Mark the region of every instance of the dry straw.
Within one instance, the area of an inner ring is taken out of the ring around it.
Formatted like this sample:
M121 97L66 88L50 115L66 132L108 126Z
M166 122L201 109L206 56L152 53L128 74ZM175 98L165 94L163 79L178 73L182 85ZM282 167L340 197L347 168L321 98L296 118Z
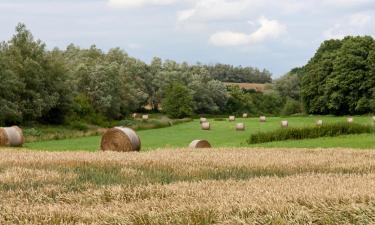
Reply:
M353 123L354 120L353 117L348 117L347 120L348 123Z
M284 120L286 121L281 121L281 126L284 127L288 127L288 121Z
M211 129L210 124L209 122L205 122L201 123L201 126L202 130L210 130Z
M139 137L134 130L124 127L116 127L111 129L110 129L106 132L104 134L101 141L101 150L104 151L130 152L131 151L140 151L141 146L141 142Z
M323 121L322 120L318 120L316 123L317 126L322 126L323 125Z
M208 122L207 121L207 119L202 117L200 119L200 123Z
M239 131L245 131L245 127L244 123L237 123L236 126L236 130Z
M243 118L247 118L248 116L247 112L246 114L245 112L243 115Z
M229 116L229 121L235 121L235 116Z
M18 147L22 146L24 142L24 138L22 129L17 126L11 126L13 127L8 127L0 128L0 146L14 147Z
M148 120L149 119L149 115L145 114L147 115L142 115L142 119L144 120Z
M260 116L259 120L261 121L259 122L266 122L266 116Z
M192 141L189 145L189 148L211 148L211 144L208 141L204 140L196 140Z

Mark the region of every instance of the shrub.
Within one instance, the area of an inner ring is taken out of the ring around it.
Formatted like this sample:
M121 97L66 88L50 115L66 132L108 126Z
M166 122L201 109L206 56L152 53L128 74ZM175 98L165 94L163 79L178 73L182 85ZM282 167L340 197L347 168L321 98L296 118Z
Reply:
M375 131L374 127L366 125L355 124L341 123L337 123L335 124L328 124L321 126L312 127L292 128L285 128L270 132L262 132L255 134L251 135L248 141L249 144L253 144L269 142L277 141L290 140L310 139L314 138L323 137L331 137L343 135L354 134L370 133L374 133Z
M70 123L70 127L77 130L83 131L87 131L89 129L87 125L85 123L78 121L74 121Z

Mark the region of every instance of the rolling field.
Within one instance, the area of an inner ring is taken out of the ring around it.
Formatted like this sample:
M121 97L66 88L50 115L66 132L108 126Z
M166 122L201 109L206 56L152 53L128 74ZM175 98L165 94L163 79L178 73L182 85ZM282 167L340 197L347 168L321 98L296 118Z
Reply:
M287 149L245 149L231 148L200 150L176 149L124 154L112 152L103 153L73 152L34 152L0 148L0 224L127 224L131 225L166 224L180 225L191 224L375 224L375 152L371 151L342 149L309 150Z
M347 117L313 116L301 117L277 118L277 117L268 118L266 123L260 123L258 118L239 119L235 122L209 120L213 129L209 131L204 131L200 129L200 125L198 119L192 122L180 124L172 127L149 130L143 130L136 133L141 137L142 145L142 150L150 150L160 148L171 148L186 147L193 139L207 139L215 147L245 147L249 146L246 141L252 133L256 133L262 131L270 131L280 128L280 121L285 119L289 121L290 127L314 126L316 120L321 119L326 123L345 122ZM354 136L327 138L322 138L309 140L268 143L255 146L274 147L338 147L361 148L375 148L374 135L359 135ZM88 137L72 139L29 143L25 144L25 148L33 149L55 151L75 151L79 150L90 151L95 151L99 149L101 136ZM369 116L361 116L353 118L356 123L367 124L373 124ZM237 132L234 128L236 122L244 122L246 126L246 131L242 132Z

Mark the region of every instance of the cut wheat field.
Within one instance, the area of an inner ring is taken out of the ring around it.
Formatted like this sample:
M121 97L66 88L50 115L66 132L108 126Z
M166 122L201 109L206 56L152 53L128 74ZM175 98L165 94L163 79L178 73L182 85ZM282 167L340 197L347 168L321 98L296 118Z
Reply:
M375 224L375 152L367 150L333 149L269 149L223 148L221 149L198 150L178 149L125 154L110 152L46 152L0 149L0 224L238 224Z

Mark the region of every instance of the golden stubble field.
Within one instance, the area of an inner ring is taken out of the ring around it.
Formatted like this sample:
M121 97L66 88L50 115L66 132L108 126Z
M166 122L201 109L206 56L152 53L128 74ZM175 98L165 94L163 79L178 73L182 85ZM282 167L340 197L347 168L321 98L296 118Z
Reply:
M375 224L375 152L362 150L336 149L313 150L305 149L243 149L227 148L211 150L160 150L143 153L107 153L63 152L55 153L0 149L0 224Z

